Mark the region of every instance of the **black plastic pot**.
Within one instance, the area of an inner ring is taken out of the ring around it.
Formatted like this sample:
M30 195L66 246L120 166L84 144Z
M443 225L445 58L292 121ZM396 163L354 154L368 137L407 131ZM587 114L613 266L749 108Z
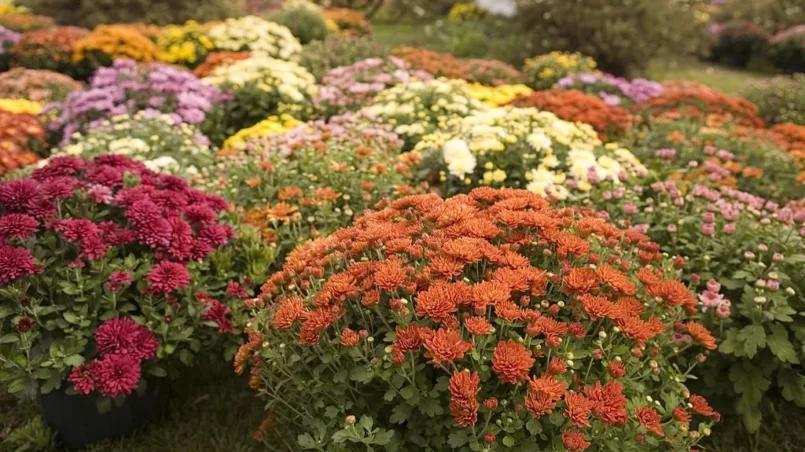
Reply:
M104 413L98 412L97 403L100 396L95 393L88 395L68 395L63 390L41 395L40 400L43 419L56 434L60 444L67 449L80 449L99 441L129 436L135 433L152 421L166 415L169 396L168 382L161 379L149 379L146 391L141 396L134 392L119 406L112 402L112 409Z

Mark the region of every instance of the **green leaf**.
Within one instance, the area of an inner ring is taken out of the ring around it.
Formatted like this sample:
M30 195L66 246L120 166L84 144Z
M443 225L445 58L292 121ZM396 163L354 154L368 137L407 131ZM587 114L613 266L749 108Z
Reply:
M769 348L780 361L792 363L795 364L800 362L793 346L789 340L787 331L785 327L776 323L770 323L769 326L772 334L767 339L767 344Z
M366 432L371 432L372 430L373 424L373 420L370 416L362 415L359 421L359 425L363 427Z
M420 412L421 412L429 417L434 417L443 414L444 410L441 405L437 399L424 399L417 405Z
M70 311L65 311L63 314L64 319L68 322L73 324L77 324L80 323L80 318L74 313Z
M304 435L299 435L297 438L297 442L299 446L305 449L317 449L317 443L309 433L305 433Z
M104 397L97 400L96 405L97 409L100 414L104 414L109 412L110 410L111 412L112 404L112 400Z
M68 356L63 360L66 365L73 367L77 367L82 365L85 361L83 357L77 354L73 354Z
M20 337L17 333L8 333L10 334L6 334L0 335L0 344L14 343L19 341Z
M388 390L387 390L384 395L384 400L389 402L394 400L396 397L396 391L392 388Z
M168 375L167 374L166 370L160 367L156 366L149 370L149 373L154 376L159 377L165 377Z
M801 407L805 407L805 377L792 369L782 369L777 374L777 383L782 389L782 394L785 399L794 403Z
M532 436L536 436L542 432L543 428L540 421L536 418L532 418L527 422L526 427L527 429Z
M406 386L400 390L400 394L403 398L403 399L407 400L413 397L417 394L414 388L410 386Z
M354 367L350 373L350 380L357 381L363 383L370 383L374 376L374 372L370 369L362 366L362 367Z
M469 442L471 436L467 429L453 429L450 434L448 438L448 444L452 447L450 448L456 449L463 446Z
M412 408L408 405L403 404L399 404L395 406L389 419L391 423L396 424L401 424L405 423L410 415Z
M737 339L738 334L736 330L731 329L726 331L725 336L720 345L718 350L722 353L727 354L734 354L741 357L743 348L740 340Z
M513 447L516 443L515 439L512 436L508 435L504 437L502 443L507 447Z
M758 348L765 348L766 344L766 334L762 325L748 325L739 332L737 338L742 341L744 344L743 350L746 357L751 358L755 356Z
M374 435L374 439L373 439L370 444L382 446L386 445L393 439L394 435L394 430L389 430L382 429Z
M324 415L329 418L332 419L336 418L338 416L339 412L338 408L334 406L329 406L324 410Z
M730 379L733 383L735 390L739 393L743 395L742 402L747 406L747 410L750 406L757 408L756 406L761 400L763 395L768 389L771 381L765 377L760 369L747 361L740 361L733 364L730 369Z

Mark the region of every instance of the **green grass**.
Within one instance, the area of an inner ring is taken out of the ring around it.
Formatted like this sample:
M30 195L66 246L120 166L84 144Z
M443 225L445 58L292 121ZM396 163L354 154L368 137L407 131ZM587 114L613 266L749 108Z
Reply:
M251 437L265 415L263 404L248 387L246 379L233 376L231 365L218 364L197 368L186 377L175 382L168 417L154 423L134 437L100 443L83 452L250 452L266 449ZM39 412L34 404L3 401L0 405L0 443L12 431L24 424Z
M646 74L647 78L660 81L671 80L687 80L696 81L731 94L737 94L741 92L747 82L761 80L768 77L767 75L723 67L698 61L686 59L675 60L658 60L651 63Z

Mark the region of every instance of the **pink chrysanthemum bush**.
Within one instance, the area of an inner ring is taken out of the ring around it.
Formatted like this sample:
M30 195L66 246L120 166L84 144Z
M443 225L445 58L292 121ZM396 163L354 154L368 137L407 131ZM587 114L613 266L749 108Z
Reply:
M716 348L710 332L687 316L696 311L697 299L676 276L676 271L644 233L617 228L587 211L555 208L542 197L524 190L483 188L445 200L434 194L405 197L356 220L355 225L301 246L287 258L284 269L270 278L259 298L246 302L253 308L248 341L236 355L236 371L251 370L250 385L267 400L268 423L288 421L271 432L272 441L290 433L302 448L331 451L356 450L506 450L607 451L690 450L719 416L704 399L686 389L689 373L703 355L687 361L679 356L683 349L673 339L675 323L697 340L684 348Z
M717 408L740 415L748 431L755 432L761 427L764 415L775 412L774 401L780 397L805 408L805 379L802 368L805 333L798 313L803 311L802 296L805 291L805 283L800 275L805 256L805 210L782 206L773 201L725 186L716 188L679 181L667 181L594 194L593 203L607 217L623 226L644 232L657 242L683 266L685 278L697 292L703 325L713 330L720 346L697 371L698 385L704 394L712 397ZM680 330L675 338L681 346L693 340L685 330Z
M151 172L143 164L118 155L105 155L91 161L70 157L53 157L47 165L33 171L31 177L0 183L0 377L10 392L45 393L61 388L81 394L99 393L107 399L126 396L143 386L147 377L176 376L184 366L192 366L195 356L231 339L234 353L238 330L229 306L233 300L249 296L241 280L223 281L219 276L228 268L220 262L231 259L225 252L236 231L218 218L227 205L222 199L193 189L181 178Z

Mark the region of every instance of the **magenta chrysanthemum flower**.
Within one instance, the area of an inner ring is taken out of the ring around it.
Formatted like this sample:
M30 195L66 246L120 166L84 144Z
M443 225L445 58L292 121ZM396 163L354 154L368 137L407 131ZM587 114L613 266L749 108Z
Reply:
M38 229L39 223L36 219L28 215L22 214L11 213L0 217L0 239L19 238L26 239L32 233Z
M207 321L212 321L218 324L219 332L223 334L231 333L234 331L234 327L231 321L227 316L231 313L231 310L217 300L212 299L208 301L209 307L205 313L203 319Z
M97 227L92 221L84 219L67 219L54 222L52 227L55 231L60 232L64 239L70 242L75 243L79 242L83 239L93 235L97 236L98 232Z
M26 211L30 202L39 197L41 187L39 183L31 179L19 179L0 184L0 206L4 207L11 212L27 213Z
M36 271L36 265L33 257L29 249L10 246L5 244L0 244L0 284L4 285L8 284L17 279L30 275Z
M48 180L47 182L43 183L42 192L45 198L51 200L63 199L72 197L74 189L79 186L79 181L72 177L59 176Z
M146 278L149 283L148 291L157 294L166 295L180 287L187 287L190 282L190 275L186 268L182 265L177 263L166 261L162 261L154 266L148 274Z
M87 163L86 161L76 157L54 157L49 159L47 165L41 168L34 170L32 174L32 178L39 181L45 181L54 178L68 176L72 176L85 167Z
M117 291L123 289L127 285L131 283L130 273L125 271L114 271L109 277L106 284L111 290Z
M94 363L86 364L73 368L68 379L69 382L73 383L75 390L79 393L86 395L90 393L95 389L94 368Z
M141 371L139 363L135 358L127 355L108 355L102 359L93 361L95 380L98 388L104 396L113 397L120 395L129 396L138 385L141 377Z
M217 218L216 212L207 205L192 204L185 207L183 211L184 218L191 223L196 224L211 224L216 222Z
M126 317L118 317L105 322L98 327L95 334L96 347L101 356L114 355L124 355L133 357L137 362L154 357L158 343L152 332L145 326L137 324L133 319Z
M235 236L234 230L229 225L222 225L215 224L211 225L207 225L202 227L199 232L199 238L209 243L214 246L220 246L226 244L230 238Z

